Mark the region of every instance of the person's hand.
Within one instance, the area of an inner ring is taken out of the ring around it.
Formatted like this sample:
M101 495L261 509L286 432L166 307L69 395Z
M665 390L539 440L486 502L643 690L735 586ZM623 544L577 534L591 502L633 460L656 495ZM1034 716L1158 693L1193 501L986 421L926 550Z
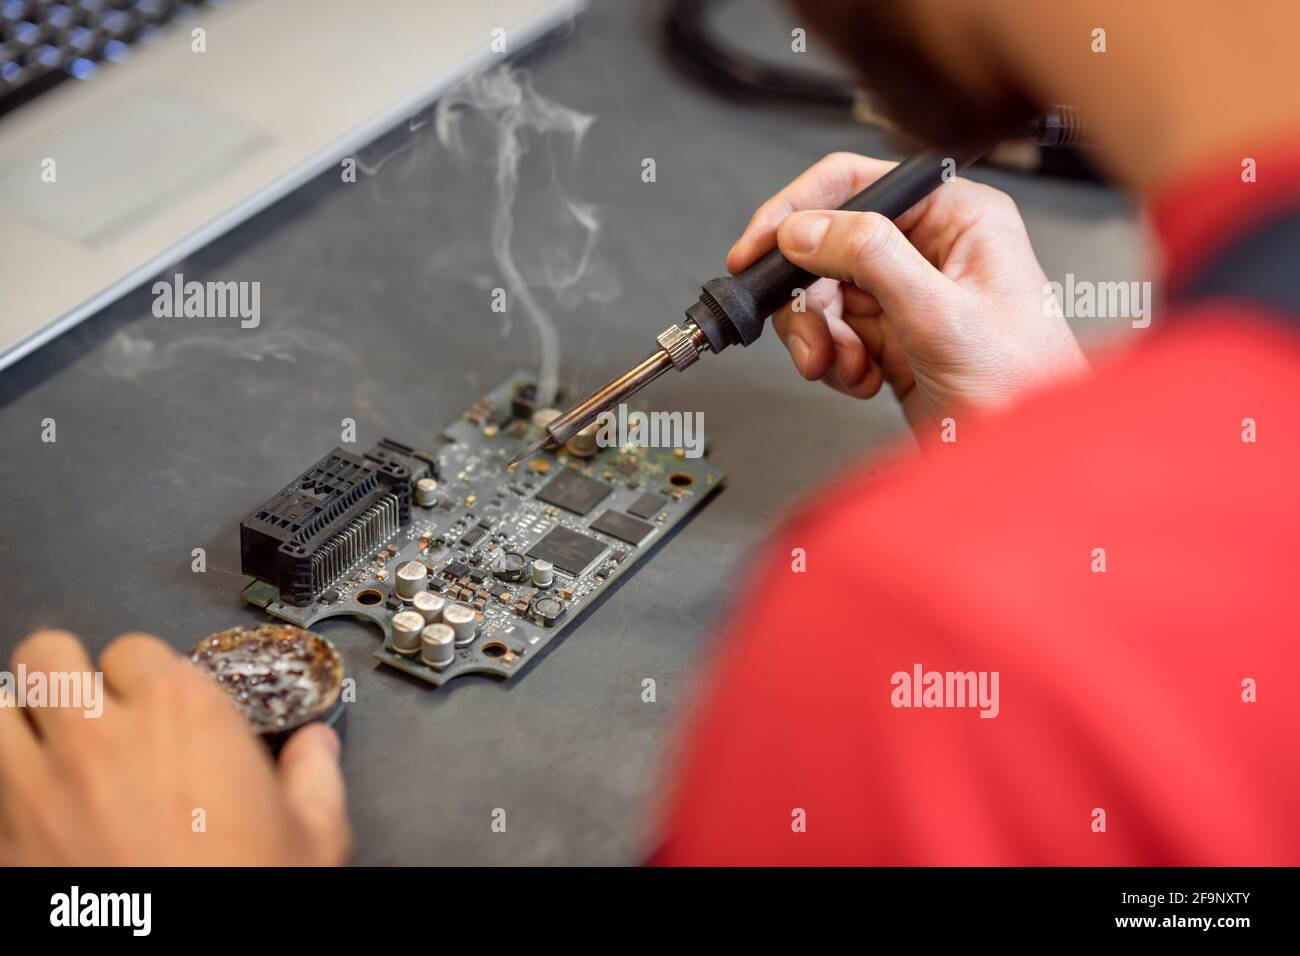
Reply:
M869 399L888 381L917 434L931 430L937 421L962 409L1004 405L1038 384L1085 371L1088 366L1069 327L1048 295L1048 285L1013 200L996 189L958 178L941 186L894 223L879 214L831 211L891 169L896 164L843 152L823 158L760 207L728 255L727 266L735 274L775 246L792 262L823 278L806 290L806 309L795 312L794 301L773 315L773 325L803 377L821 381L850 396Z
M318 723L303 728L286 743L277 766L220 688L153 636L129 635L118 638L100 656L104 693L100 716L85 716L86 708L21 707L0 705L0 863L26 865L249 865L340 864L346 859L350 840L338 761L339 741L332 730ZM43 631L30 636L14 651L10 672L63 674L94 672L92 664L79 640L64 631ZM82 698L92 715L99 705Z

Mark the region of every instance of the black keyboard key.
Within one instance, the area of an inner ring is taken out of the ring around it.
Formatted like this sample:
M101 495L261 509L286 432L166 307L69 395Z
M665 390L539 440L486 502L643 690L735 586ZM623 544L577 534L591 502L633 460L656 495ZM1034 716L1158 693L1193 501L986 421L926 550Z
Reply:
M131 45L157 31L169 22L208 5L204 0L0 0L0 116L69 78L88 79L94 75L103 61L119 62L127 56Z

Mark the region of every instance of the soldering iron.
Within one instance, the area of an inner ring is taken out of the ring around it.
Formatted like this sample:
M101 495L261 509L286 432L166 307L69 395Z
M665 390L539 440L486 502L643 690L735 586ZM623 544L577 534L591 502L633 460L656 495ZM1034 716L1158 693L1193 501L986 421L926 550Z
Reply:
M646 359L546 424L539 440L512 460L512 465L541 450L558 447L670 369L684 370L696 363L705 352L718 353L733 345L748 346L758 339L769 316L818 277L788 261L777 248L772 250L737 275L712 278L704 284L698 301L686 310L686 322L670 326L657 337L658 349ZM953 151L927 150L912 155L838 208L845 211L874 212L894 220L985 153L988 145ZM1075 110L1061 106L1035 123L1029 133L1040 146L1076 144L1082 140L1082 128Z

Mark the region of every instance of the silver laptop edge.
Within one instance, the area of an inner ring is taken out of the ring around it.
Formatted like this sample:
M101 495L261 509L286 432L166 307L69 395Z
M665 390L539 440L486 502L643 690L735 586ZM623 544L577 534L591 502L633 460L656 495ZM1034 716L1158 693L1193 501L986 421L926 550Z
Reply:
M0 369L3 369L80 323L171 265L235 227L419 111L467 76L502 60L502 54L494 52L486 42L437 72L433 77L336 138L313 156L244 198L73 307L11 343L0 340ZM510 56L516 55L521 49L584 9L588 0L539 0L535 8L510 26ZM22 109L42 109L40 99Z

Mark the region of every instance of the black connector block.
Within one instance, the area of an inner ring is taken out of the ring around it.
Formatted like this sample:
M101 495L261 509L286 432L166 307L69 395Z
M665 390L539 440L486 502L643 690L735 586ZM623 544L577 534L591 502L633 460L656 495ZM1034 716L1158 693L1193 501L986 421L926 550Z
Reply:
M277 586L283 602L299 606L310 603L324 587L329 575L348 566L409 520L413 485L420 478L436 474L437 464L433 457L387 437L361 457L338 447L296 478L240 524L242 572Z

